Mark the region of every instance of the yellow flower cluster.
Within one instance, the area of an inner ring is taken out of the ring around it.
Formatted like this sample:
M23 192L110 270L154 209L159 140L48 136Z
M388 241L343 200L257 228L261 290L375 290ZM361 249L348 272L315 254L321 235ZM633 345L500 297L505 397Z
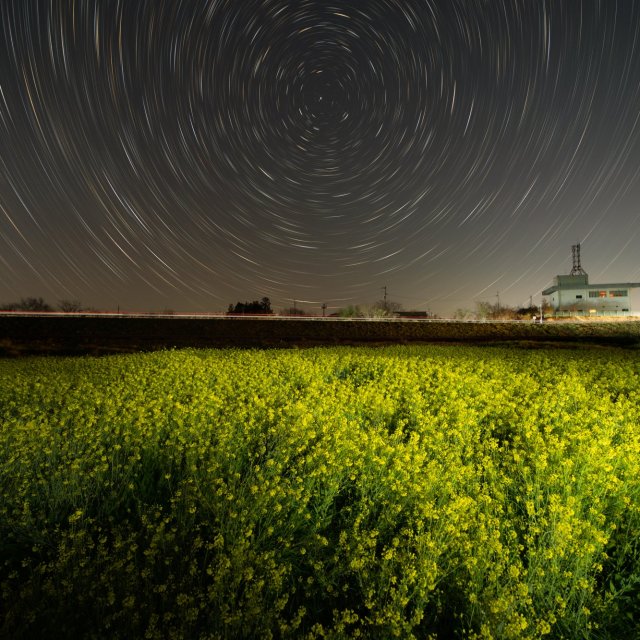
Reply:
M640 637L640 365L636 354L613 348L584 351L431 346L264 351L180 351L100 358L30 359L0 362L0 629L11 637L281 638L439 638Z

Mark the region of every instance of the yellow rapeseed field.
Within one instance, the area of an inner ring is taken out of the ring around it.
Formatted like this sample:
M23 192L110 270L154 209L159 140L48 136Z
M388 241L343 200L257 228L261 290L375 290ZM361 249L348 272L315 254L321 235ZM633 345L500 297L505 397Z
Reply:
M321 348L305 350L191 350L96 358L33 358L0 361L0 637L23 638L633 638L640 637L640 364L638 352L604 348L584 351L451 346L415 346L375 348Z

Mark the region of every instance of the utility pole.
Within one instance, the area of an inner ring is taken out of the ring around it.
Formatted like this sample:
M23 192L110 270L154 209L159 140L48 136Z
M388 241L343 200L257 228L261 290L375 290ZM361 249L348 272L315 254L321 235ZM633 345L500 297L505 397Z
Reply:
M382 288L384 291L384 309L386 310L388 309L387 302L387 286L382 287Z
M325 313L327 308L327 304L325 303L324 302L321 306L322 310L322 315L323 319L325 317Z
M497 309L499 313L500 311L500 301L499 292L498 290L496 295L497 299Z

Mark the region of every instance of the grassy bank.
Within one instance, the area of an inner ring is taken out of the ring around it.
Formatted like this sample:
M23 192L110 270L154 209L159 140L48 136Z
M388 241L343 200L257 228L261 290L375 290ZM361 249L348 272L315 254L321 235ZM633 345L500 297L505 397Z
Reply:
M17 638L42 637L336 638L353 637L636 638L640 632L640 406L640 369L634 353L604 349L589 352L416 346L378 349L350 348L267 351L185 351L92 358L29 358L0 362L0 636Z

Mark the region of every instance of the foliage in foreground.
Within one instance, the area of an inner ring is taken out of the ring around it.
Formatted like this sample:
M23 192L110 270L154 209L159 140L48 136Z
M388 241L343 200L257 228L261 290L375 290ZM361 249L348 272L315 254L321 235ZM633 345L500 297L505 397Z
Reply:
M640 368L634 355L619 351L563 352L454 347L319 349L303 351L186 351L91 359L30 359L0 363L0 636L14 637L120 637L257 638L430 637L523 638L638 637L640 630L640 406Z

